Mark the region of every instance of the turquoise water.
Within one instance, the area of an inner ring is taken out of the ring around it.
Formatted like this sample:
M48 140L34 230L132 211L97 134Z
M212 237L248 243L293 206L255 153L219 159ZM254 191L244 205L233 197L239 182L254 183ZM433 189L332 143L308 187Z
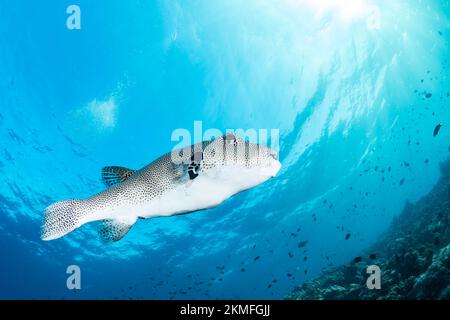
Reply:
M439 177L439 162L448 158L450 145L449 72L450 6L448 1L371 1L367 0L199 1L17 1L0 2L0 215L0 298L148 298L152 299L281 298L300 283L318 276L323 268L345 263L374 242L408 201L415 201L430 190ZM104 189L99 175L102 167L112 164L138 169L175 147L170 135L179 127L193 131L195 121L202 121L203 128L279 129L280 156L283 167L277 178L236 196L217 208L182 216L139 221L121 242L103 245L97 234L98 224L86 225L60 240L41 242L40 229L44 207L62 199L87 197ZM82 274L82 289L75 292L66 289L67 265L79 264ZM81 30L68 30L66 8L73 3L81 8ZM432 132L440 122L443 126L436 138Z

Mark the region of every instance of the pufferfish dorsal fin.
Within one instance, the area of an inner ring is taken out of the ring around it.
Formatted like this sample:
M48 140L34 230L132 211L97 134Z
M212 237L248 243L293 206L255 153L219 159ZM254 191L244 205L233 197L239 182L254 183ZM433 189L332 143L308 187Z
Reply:
M107 166L109 167L104 167L102 170L102 180L106 186L110 187L114 185L122 182L129 178L129 177L135 173L135 170L132 170L127 168L115 166Z
M99 231L99 234L103 242L108 243L119 241L121 239L126 235L136 221L137 219L134 218L129 221L121 221L113 219L103 220L101 227Z

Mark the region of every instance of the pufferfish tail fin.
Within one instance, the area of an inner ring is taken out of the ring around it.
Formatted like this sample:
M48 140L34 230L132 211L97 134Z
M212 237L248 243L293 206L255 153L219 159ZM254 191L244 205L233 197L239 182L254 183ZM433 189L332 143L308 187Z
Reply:
M87 213L87 209L83 200L63 200L65 201L56 202L45 209L45 213L41 230L41 239L47 241L57 239L67 234L81 226L83 224L82 220L83 216Z

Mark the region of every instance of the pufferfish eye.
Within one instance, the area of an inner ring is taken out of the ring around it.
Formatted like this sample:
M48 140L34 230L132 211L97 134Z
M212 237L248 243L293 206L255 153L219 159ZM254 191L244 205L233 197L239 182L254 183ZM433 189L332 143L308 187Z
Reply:
M278 160L278 154L276 152L272 151L269 153L269 157L270 157L275 160Z
M228 133L225 137L225 139L226 143L236 146L238 143L238 141L236 137L233 133Z

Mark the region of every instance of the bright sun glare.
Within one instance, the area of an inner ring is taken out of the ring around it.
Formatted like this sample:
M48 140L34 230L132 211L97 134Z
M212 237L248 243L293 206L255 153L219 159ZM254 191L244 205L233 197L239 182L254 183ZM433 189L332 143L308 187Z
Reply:
M307 8L311 10L319 17L331 13L341 21L347 23L364 20L366 21L369 27L378 29L380 26L380 11L378 6L369 2L368 0L286 0L287 4L294 7L302 8Z

